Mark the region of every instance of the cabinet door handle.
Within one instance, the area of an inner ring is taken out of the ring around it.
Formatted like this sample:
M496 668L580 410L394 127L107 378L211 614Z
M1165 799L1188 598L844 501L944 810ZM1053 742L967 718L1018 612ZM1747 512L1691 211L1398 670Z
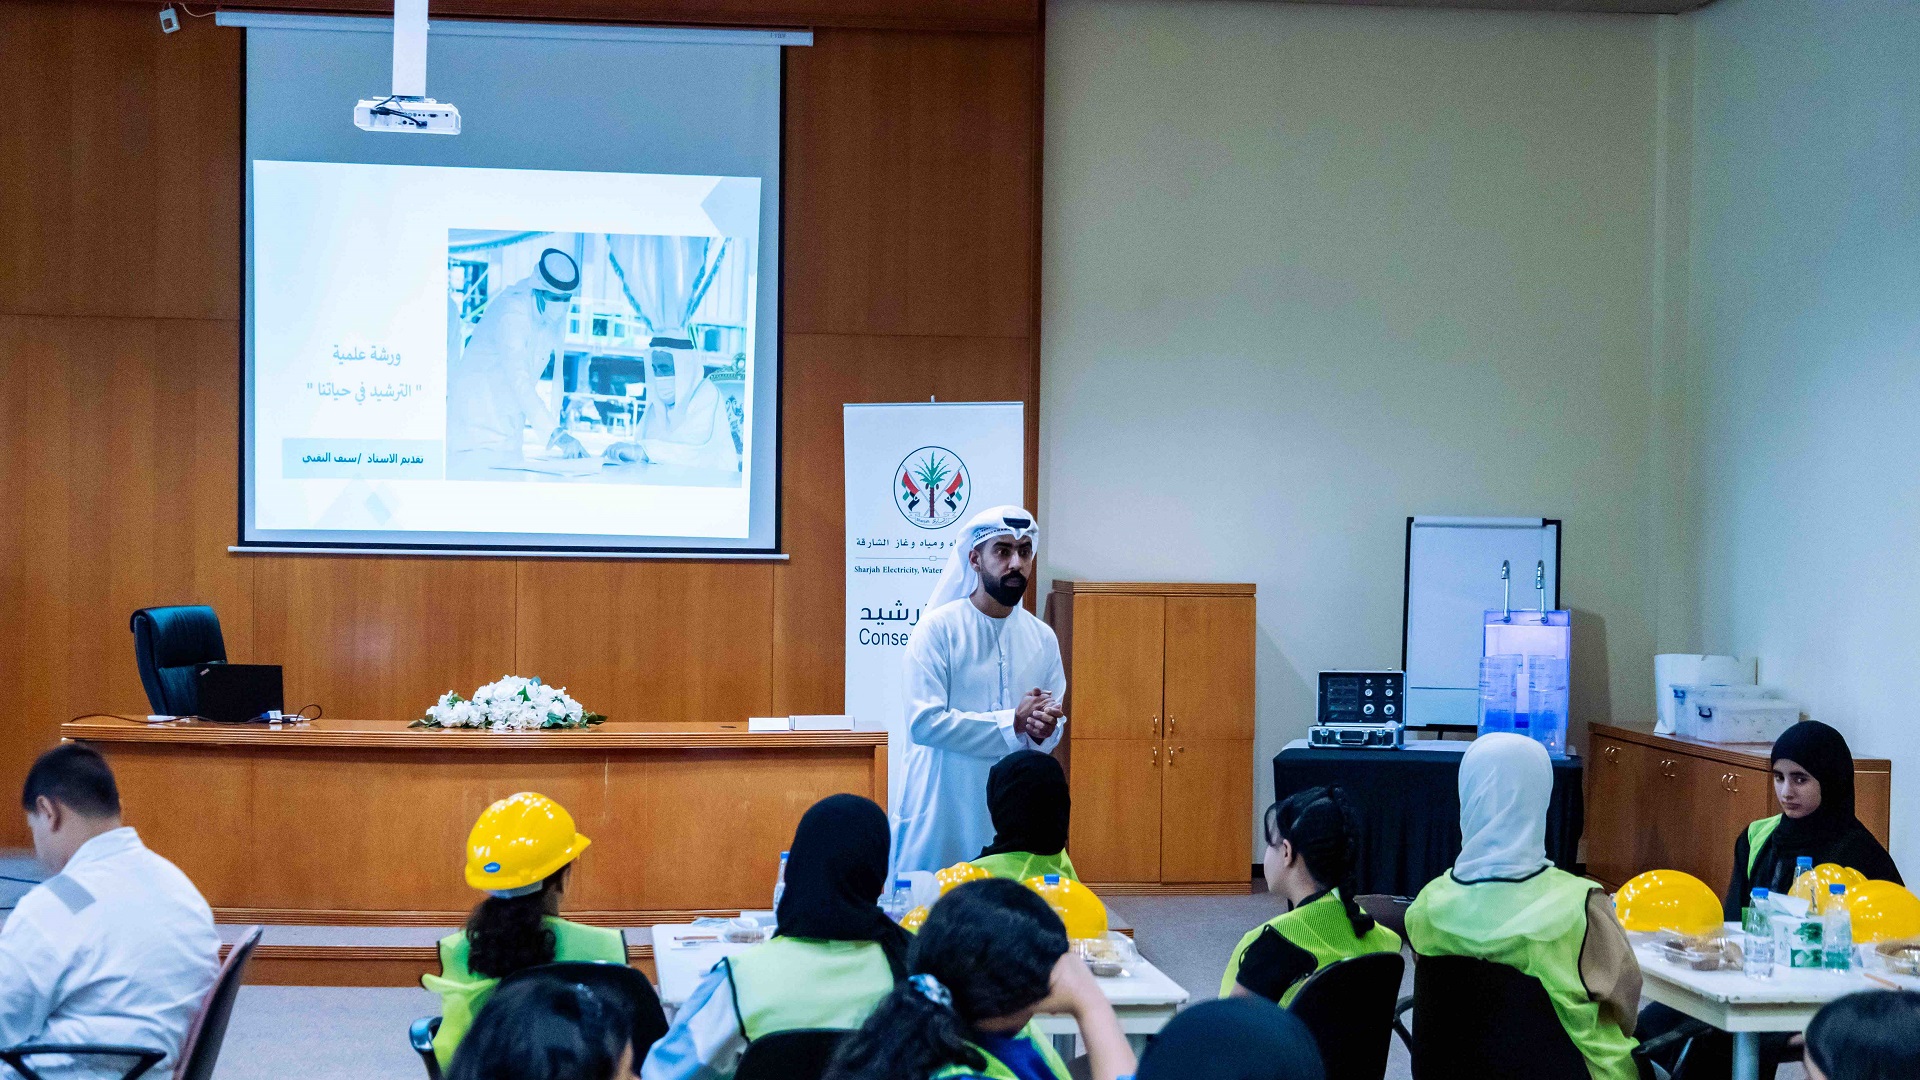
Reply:
M1662 759L1660 763L1662 775L1668 778L1676 778L1676 774L1673 769L1677 762L1673 759Z
M1152 733L1152 737L1156 739L1160 737L1160 718L1157 714L1150 718L1150 729Z
M1166 732L1169 737L1174 734L1176 722L1176 718L1169 715L1166 721Z
M1172 767L1176 762L1176 755L1184 751L1184 747L1181 746L1169 747L1169 767Z
M1738 793L1741 791L1738 786L1739 774L1731 772L1723 775L1722 779L1725 790L1732 793Z
M1618 759L1619 747L1612 745L1607 745L1602 752L1604 757L1609 763L1617 765Z
M1157 745L1152 748L1152 767L1158 768L1158 755L1159 749Z

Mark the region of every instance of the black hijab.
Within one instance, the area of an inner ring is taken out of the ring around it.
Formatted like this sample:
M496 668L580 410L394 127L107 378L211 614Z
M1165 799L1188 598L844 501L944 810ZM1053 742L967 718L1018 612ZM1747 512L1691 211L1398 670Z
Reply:
M1325 1080L1320 1050L1303 1022L1287 1010L1276 1008L1271 1002L1254 998L1229 998L1199 1004L1180 1013L1150 1043L1140 1058L1135 1080L1192 1080L1201 1076L1211 1080Z
M988 773L987 802L995 832L994 841L981 851L980 858L1005 853L1056 855L1066 847L1070 816L1070 797L1067 781L1060 763L1050 755L1032 750L1019 750L1001 759Z
M1855 815L1854 761L1844 737L1834 728L1816 721L1803 721L1789 728L1773 745L1769 766L1783 759L1797 763L1820 783L1820 805L1811 813L1799 819L1784 816L1758 853L1749 885L1783 890L1790 888L1793 868L1797 857L1809 856L1815 865L1830 862L1856 869L1870 879L1900 880L1891 857Z
M904 979L909 935L879 908L878 901L886 884L891 838L886 814L875 802L850 794L837 794L821 800L806 811L797 828L788 859L785 890L776 913L776 935L840 941L873 941L882 946L897 983Z

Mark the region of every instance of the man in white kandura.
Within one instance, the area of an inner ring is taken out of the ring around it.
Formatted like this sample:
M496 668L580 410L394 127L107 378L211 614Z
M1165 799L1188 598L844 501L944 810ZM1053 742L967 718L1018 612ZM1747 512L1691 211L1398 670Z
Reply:
M995 835L985 798L989 770L1005 755L1025 748L1049 752L1060 742L1066 681L1055 632L1019 605L1034 570L1038 528L1031 513L1012 505L981 512L966 525L906 649L903 680L908 738L903 785L893 824L894 871L935 870L976 857Z

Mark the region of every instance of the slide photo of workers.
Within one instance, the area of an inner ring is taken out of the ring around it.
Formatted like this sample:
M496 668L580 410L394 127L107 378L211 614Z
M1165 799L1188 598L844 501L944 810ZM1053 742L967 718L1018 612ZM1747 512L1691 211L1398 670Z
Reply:
M451 229L448 234L447 453L449 479L739 487L742 477L753 269L738 243L726 237Z

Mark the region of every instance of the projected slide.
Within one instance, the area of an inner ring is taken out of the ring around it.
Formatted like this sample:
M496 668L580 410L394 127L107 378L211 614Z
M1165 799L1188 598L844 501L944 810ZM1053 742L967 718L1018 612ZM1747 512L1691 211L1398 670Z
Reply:
M405 536L420 533L492 536L744 538L749 534L761 185L757 178L376 165L259 160L254 162L251 410L255 529Z

